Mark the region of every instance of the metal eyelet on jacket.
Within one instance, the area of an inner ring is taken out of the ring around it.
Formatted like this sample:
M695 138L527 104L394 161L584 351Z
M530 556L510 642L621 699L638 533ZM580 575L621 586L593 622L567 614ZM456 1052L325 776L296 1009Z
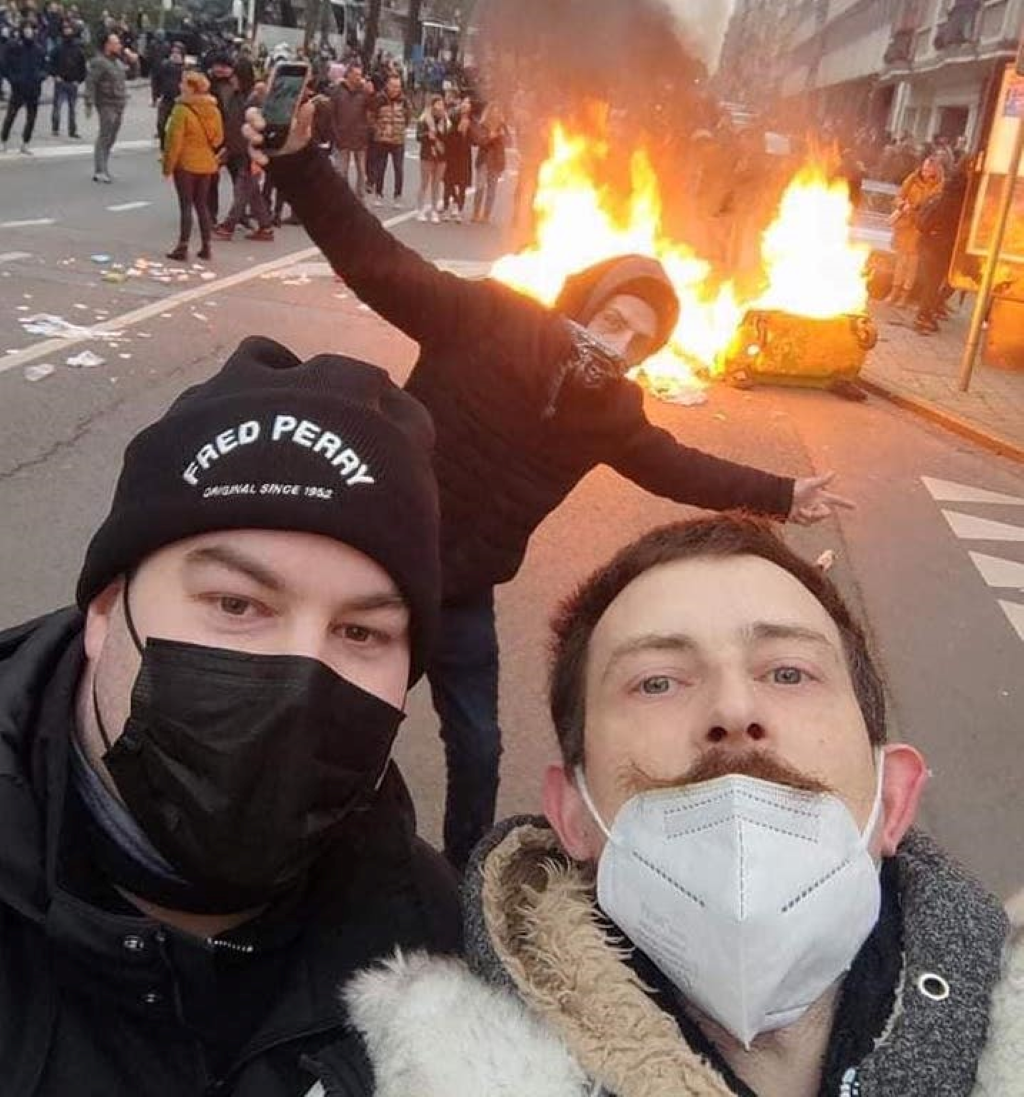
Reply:
M140 952L145 949L146 943L143 937L133 934L129 934L123 938L122 943L123 948L131 952Z
M919 992L925 997L934 1002L941 1002L950 997L951 989L946 979L936 973L924 972L918 976L915 985Z

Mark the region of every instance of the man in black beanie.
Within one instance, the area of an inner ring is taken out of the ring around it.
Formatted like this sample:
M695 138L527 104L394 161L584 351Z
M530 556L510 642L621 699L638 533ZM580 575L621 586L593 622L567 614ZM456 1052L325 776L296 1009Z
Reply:
M451 869L417 837L410 796L390 755L409 687L423 671L437 624L439 587L437 491L432 466L433 427L425 410L374 365L326 354L304 363L270 339L246 339L216 376L189 390L129 444L109 515L90 544L78 585L78 605L0 634L0 1084L5 1097L66 1097L71 1093L291 1097L317 1092L372 1093L372 1076L336 997L337 980L399 947L451 951L459 946L459 919Z
M498 664L493 588L516 575L532 533L594 466L607 464L646 490L679 502L717 510L736 508L804 524L823 519L850 502L828 490L833 474L794 480L735 464L682 445L645 417L642 389L625 375L668 342L679 319L679 303L669 278L657 260L621 255L569 278L553 311L492 280L471 282L442 272L396 240L360 204L310 139L313 107L301 107L286 146L269 161L270 175L334 268L363 301L421 345L421 354L406 388L430 410L437 430L436 464L441 498L441 549L444 601L441 641L428 673L448 760L448 798L444 827L445 853L459 870L493 820L499 775ZM269 163L259 148L262 117L251 109L247 131L258 159Z

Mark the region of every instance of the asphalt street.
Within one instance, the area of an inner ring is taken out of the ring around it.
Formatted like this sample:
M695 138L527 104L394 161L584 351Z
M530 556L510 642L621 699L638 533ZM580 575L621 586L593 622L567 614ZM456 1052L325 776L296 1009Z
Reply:
M306 356L331 348L371 359L404 380L415 358L415 346L354 299L318 257L300 228L283 228L273 243L216 244L211 264L155 268L175 238L176 208L171 187L158 175L155 144L146 145L152 121L141 89L129 111L125 150L114 155L112 186L92 184L89 156L45 136L34 159L7 154L0 169L0 627L69 603L88 537L106 512L124 444L187 386L211 374L245 335L266 333ZM701 407L679 407L648 398L649 416L688 444L795 476L836 468L841 490L857 500L858 510L812 530L792 530L792 543L813 559L829 548L836 554L835 578L869 623L893 698L892 734L918 745L934 770L921 823L1000 895L1008 897L1024 886L1024 555L1024 469L875 399L854 405L820 392L761 388L745 393L715 385ZM542 769L555 755L544 703L546 623L554 603L624 542L652 526L693 512L647 495L607 470L599 470L540 528L520 575L498 593L502 653L501 708L506 741L499 813L538 811ZM399 756L414 792L423 833L436 841L443 802L444 765L427 692L419 687L402 731ZM499 227L416 224L409 209L380 211L408 245L471 276L508 247ZM26 322L41 315L120 336L53 338L53 321ZM85 350L104 360L90 369L65 364ZM415 196L416 164L410 161L405 197ZM505 181L499 212L506 211L512 182ZM481 506L487 505L489 485L480 484Z

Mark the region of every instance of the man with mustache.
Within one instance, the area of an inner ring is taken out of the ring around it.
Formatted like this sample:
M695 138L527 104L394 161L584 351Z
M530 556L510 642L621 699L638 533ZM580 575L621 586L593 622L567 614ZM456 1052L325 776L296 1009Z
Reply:
M402 956L350 982L343 996L373 1058L378 1096L529 1093L534 1097L726 1097L1002 1097L1023 1093L1024 937L1007 947L1009 926L1001 906L912 825L928 774L922 756L910 745L887 742L884 690L863 634L831 583L756 519L726 516L654 529L593 575L562 607L556 619L550 702L562 759L544 777L545 819L521 817L500 825L475 851L465 886L468 970L456 961Z

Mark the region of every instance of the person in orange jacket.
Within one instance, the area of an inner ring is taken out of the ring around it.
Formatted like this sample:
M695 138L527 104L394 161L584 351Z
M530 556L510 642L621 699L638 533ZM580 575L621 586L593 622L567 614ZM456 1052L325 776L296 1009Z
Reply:
M178 198L180 215L179 241L166 257L178 261L186 260L192 229L192 208L198 215L201 241L198 259L211 259L210 242L213 224L209 204L210 187L219 170L219 156L224 139L222 119L216 100L210 93L210 83L206 76L196 71L188 71L182 76L181 93L172 110L166 129L162 164L164 177L173 177Z

